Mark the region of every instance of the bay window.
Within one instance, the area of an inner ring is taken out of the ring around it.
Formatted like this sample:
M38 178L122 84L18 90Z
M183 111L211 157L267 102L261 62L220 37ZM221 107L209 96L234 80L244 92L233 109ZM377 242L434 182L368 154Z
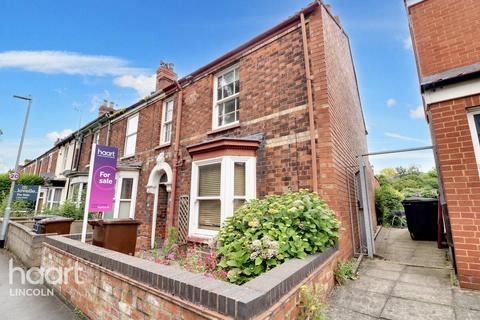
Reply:
M239 67L236 65L225 70L215 76L214 87L214 97L213 128L219 128L231 125L239 122L239 112L240 108L239 93L240 89L239 72Z
M124 157L133 156L135 152L138 124L138 118L139 116L140 115L136 114L127 119L127 125L125 141L124 156Z
M170 143L171 141L172 122L174 103L174 101L175 100L171 99L166 101L163 104L162 116L161 125L161 132L160 143L161 145Z
M255 157L226 156L211 159L194 161L192 165L191 206L190 217L189 234L195 236L215 236L221 225L227 217L233 215L235 210L237 209L247 200L255 198L256 194L256 161Z

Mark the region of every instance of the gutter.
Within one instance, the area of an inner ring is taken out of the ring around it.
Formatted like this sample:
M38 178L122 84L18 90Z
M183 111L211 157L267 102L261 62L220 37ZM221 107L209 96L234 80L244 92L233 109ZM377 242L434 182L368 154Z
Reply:
M310 59L308 51L307 35L305 19L303 11L300 15L302 35L302 39L304 55L305 71L307 83L307 99L309 123L311 154L312 180L312 190L314 193L318 193L318 170L317 166L316 139L316 134L314 119L313 101L312 84L312 76L310 68Z

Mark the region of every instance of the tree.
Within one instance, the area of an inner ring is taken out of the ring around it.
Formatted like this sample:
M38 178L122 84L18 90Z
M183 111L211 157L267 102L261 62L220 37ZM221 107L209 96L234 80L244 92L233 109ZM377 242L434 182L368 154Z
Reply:
M380 171L380 175L382 175L391 179L394 178L397 174L397 172L395 168L387 167L389 168L385 168Z

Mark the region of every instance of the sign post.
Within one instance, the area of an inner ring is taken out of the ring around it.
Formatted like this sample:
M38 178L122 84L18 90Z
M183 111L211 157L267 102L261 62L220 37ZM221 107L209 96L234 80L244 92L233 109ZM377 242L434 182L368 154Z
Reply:
M115 189L116 163L117 161L118 149L115 147L93 144L90 160L89 177L88 181L86 199L83 223L81 241L85 243L88 223L88 218L89 212L100 212L111 211Z

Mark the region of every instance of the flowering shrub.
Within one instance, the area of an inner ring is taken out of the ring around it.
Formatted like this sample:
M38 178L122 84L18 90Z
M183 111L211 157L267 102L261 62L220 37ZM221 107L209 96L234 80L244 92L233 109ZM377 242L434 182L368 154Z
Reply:
M274 267L291 258L303 258L310 254L322 251L335 245L338 239L339 222L323 200L313 193L303 190L299 192L293 192L278 196L268 196L261 200L253 200L248 202L236 211L235 215L228 218L220 230L218 238L218 266L227 273L227 277L230 282L241 284Z

